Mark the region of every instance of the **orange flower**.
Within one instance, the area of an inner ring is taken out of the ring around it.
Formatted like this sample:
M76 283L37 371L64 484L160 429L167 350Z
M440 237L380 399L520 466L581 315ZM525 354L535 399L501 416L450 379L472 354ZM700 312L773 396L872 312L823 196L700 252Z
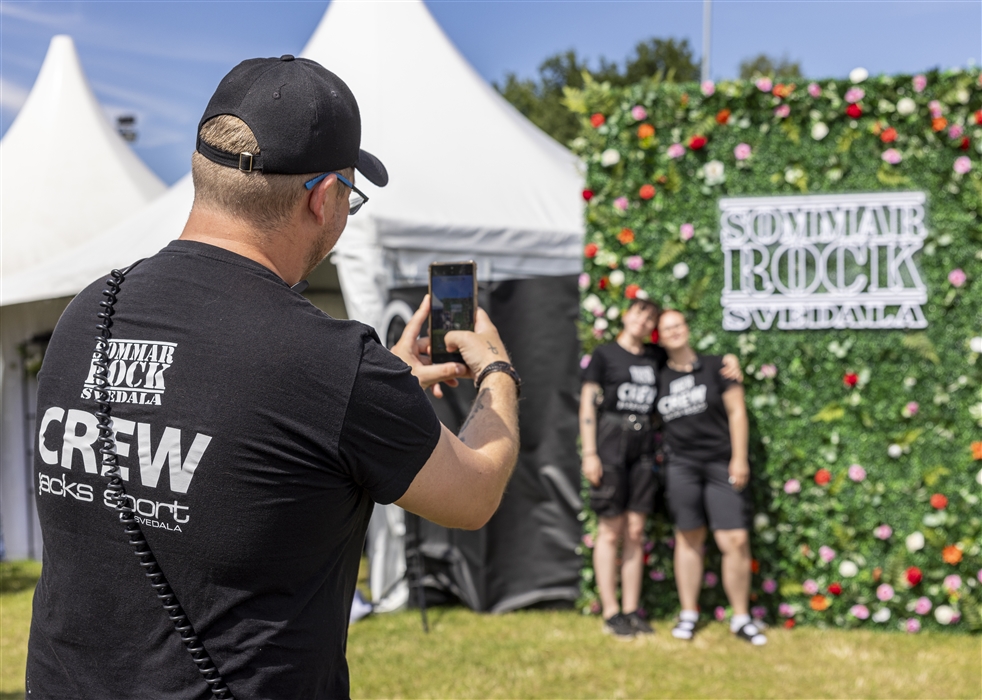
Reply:
M971 443L971 447L973 460L982 460L982 441L978 441Z
M718 112L715 118L716 122L721 125L726 125L728 122L731 115L731 110L727 109L723 109Z
M874 582L879 582L882 576L882 567L875 567L872 573Z
M885 129L880 136L881 141L885 143L891 143L897 140L897 134L896 128L890 127Z
M948 499L944 494L936 493L931 496L929 503L932 507L939 510L944 509L948 504Z
M617 236L617 237L621 244L627 245L635 240L635 236L633 231L628 228L623 228Z
M947 127L948 122L946 118L942 117L937 117L932 119L932 129L936 132L941 131Z
M795 84L778 84L773 87L772 94L780 98L785 98L791 95L796 86Z
M689 101L689 97L687 93L683 93L682 97L681 95L680 103L682 107L686 107L688 105Z
M641 124L637 131L637 135L639 139L645 139L654 136L655 130L653 126L649 124Z
M954 565L961 562L963 555L961 549L954 545L950 545L943 548L942 553L942 558L946 563Z
M830 606L830 602L828 598L821 594L815 594L810 600L810 607L816 611L824 611Z
M639 190L639 195L641 199L645 200L649 200L655 196L655 189L653 185L649 184L643 184Z

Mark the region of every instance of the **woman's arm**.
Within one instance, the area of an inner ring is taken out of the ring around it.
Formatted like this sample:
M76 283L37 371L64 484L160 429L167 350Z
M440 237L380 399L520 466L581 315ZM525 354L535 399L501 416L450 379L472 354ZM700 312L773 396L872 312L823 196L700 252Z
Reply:
M600 385L594 382L584 382L581 389L579 421L582 451L582 470L584 475L592 485L598 486L602 475L602 465L597 452L597 409L596 400L600 390Z
M731 483L736 490L742 490L748 482L749 478L748 444L749 440L749 426L745 403L744 389L741 385L735 384L725 390L722 396L728 419L731 447L731 458L729 468L729 472Z

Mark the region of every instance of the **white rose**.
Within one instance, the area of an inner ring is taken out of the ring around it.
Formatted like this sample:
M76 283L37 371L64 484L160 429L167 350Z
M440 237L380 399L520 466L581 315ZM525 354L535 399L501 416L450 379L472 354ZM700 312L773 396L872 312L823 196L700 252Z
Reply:
M891 611L887 608L882 608L874 612L872 616L871 615L873 621L879 623L884 623L888 621L891 616Z
M601 164L605 167L609 167L615 165L620 161L620 153L616 149L610 148L604 151L601 155Z
M981 485L982 485L982 470L981 468L976 477L976 481Z
M725 180L725 166L720 160L713 160L706 163L704 170L707 185L712 185L720 183Z
M673 276L677 279L683 279L688 275L689 271L689 266L685 262L681 262L676 264L673 268Z
M982 336L975 336L970 341L970 348L972 352L982 354Z
M846 560L841 563L839 567L839 572L843 577L850 578L855 577L858 573L858 566L854 562Z
M754 518L754 526L755 530L761 530L769 526L770 522L768 516L762 513L757 513Z
M947 605L941 605L934 609L935 618L939 624L946 625L950 624L954 618L955 612L953 608Z
M923 533L916 531L908 535L905 540L906 548L912 553L923 549L925 545L925 539Z
M965 88L960 88L956 93L955 97L956 101L962 104L968 103L970 96L968 92Z
M612 285L620 287L624 283L625 279L625 275L623 271L618 269L611 272L609 276L609 281Z
M647 300L649 297L648 293L644 290L642 289L637 291L636 298L644 300Z
M812 126L811 135L814 140L822 140L829 134L829 127L823 122L817 122Z
M583 300L582 305L584 309L592 313L598 307L602 308L602 304L597 296L593 294L590 294Z
M861 67L857 67L849 73L849 78L852 83L856 84L860 83L864 81L869 77L869 73L866 69Z
M594 328L597 330L602 331L607 329L609 325L608 321L604 318L597 318L594 323Z
M905 116L912 114L917 110L917 106L914 100L908 97L904 97L898 101L896 106L898 114Z
M609 320L614 320L618 318L620 314L620 309L616 306L612 306L607 309L606 316Z
M902 456L903 452L903 448L899 445L895 444L891 444L888 448L888 455L892 458L897 459Z

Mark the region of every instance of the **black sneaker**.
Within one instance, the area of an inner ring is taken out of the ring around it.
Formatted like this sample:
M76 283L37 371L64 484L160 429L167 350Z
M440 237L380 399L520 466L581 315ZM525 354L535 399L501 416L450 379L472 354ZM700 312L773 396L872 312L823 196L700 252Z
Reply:
M617 613L610 618L604 621L603 630L604 633L613 635L617 639L626 641L634 638L637 633L627 616Z
M767 639L758 626L751 621L734 632L737 637L756 646L761 646L767 644Z
M637 611L635 611L625 615L637 635L638 634L647 635L654 634L654 630L646 620L639 615Z

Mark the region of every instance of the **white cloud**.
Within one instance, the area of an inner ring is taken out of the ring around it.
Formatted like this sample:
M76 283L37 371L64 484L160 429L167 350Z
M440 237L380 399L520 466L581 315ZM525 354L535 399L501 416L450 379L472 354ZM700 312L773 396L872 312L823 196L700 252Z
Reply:
M29 94L29 90L0 76L0 111L17 113L26 101Z
M2 2L0 6L0 16L23 21L44 26L59 28L82 19L80 9L77 5L72 13L53 13L39 12L35 9L40 5L12 2Z

